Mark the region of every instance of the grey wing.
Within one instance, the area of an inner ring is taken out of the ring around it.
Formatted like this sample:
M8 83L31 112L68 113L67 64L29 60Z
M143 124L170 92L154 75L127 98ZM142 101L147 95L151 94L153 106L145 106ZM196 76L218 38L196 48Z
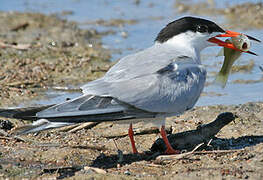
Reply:
M135 78L139 76L143 76L151 74L156 72L160 69L168 65L178 56L183 56L183 54L175 51L174 48L166 47L156 45L144 50L139 52L135 54L129 55L123 58L108 71L103 78L93 81L81 87L86 95L91 92L91 89L94 89L97 93L99 87L105 87L109 85L104 82L110 83L118 82L129 80Z
M112 97L107 97L91 95L84 95L84 96L53 106L37 113L36 115L38 119L47 119L48 121L55 122L79 123L82 122L100 122L107 121L122 120L138 118L148 118L155 117L155 113L151 113L143 110L138 109L128 104L122 102Z
M177 58L167 65L154 72L149 72L141 75L135 76L129 79L113 81L114 80L107 81L107 79L103 78L92 83L91 86L86 86L85 93L104 95L113 97L121 101L131 105L139 109L151 112L164 113L179 114L188 109L192 108L198 99L204 87L206 76L206 71L204 67L195 63L192 59L185 57Z
M38 120L29 125L26 125L16 129L13 133L20 134L24 134L41 131L49 129L61 127L77 123L88 122L93 122L114 121L131 119L152 118L156 117L156 113L148 112L131 106L131 105L121 102L115 98L90 95L84 95L84 96L50 107L37 113L29 117L28 114L34 114L30 108L29 111L31 112L23 112L22 115L19 111L20 117L25 117L21 119L33 119L37 118ZM34 109L37 111L39 108ZM19 117L14 117L19 119Z
M117 120L127 118L137 118L154 117L156 113L148 112L130 104L132 98L145 89L149 81L150 75L156 72L170 63L170 59L174 56L174 51L166 48L164 50L154 46L145 50L132 55L127 56L123 58L107 72L104 77L88 83L88 84L82 87L85 96L51 107L36 114L38 118L45 118L54 121L61 121L62 118L69 117L68 122L74 115L74 122L87 121L94 121ZM129 90L130 83L131 82L133 87ZM140 79L138 83L134 82L138 78ZM165 52L166 59L162 58ZM126 100L124 102L120 99ZM130 95L129 99L126 98Z
M46 109L36 113L35 115L29 116L23 112L23 114L20 114L20 117L25 117L22 119L38 119L38 120L29 125L23 126L16 129L14 133L19 134L23 134L41 131L49 129L61 127L77 123L88 122L95 122L114 121L132 119L150 118L154 118L157 113L148 112L134 107L128 104L122 102L112 97L107 97L91 95L84 95L84 96L50 107ZM30 115L35 113L31 113L30 109ZM36 111L39 109L37 107ZM14 117L17 118L21 119L18 117Z

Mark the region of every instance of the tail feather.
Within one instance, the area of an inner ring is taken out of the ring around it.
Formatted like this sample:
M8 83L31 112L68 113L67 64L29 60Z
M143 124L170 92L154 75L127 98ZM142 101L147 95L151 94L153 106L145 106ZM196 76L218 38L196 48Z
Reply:
M89 122L119 121L124 120L133 119L152 118L156 117L156 113L149 112L142 110L120 101L111 97L104 97L89 95L85 95L75 99L56 105L52 105L37 107L26 108L8 109L0 109L0 116L19 119L27 120L31 120L35 121L33 124L24 126L15 130L17 134L25 134L49 129L56 128L78 123Z
M17 135L21 135L31 133L42 131L50 129L57 128L74 124L75 123L59 122L51 122L45 119L40 119L31 124L16 128L13 132L13 133Z
M37 120L36 113L46 109L54 105L45 105L47 106L33 107L22 108L8 109L0 109L0 115L1 117L12 118L26 120Z

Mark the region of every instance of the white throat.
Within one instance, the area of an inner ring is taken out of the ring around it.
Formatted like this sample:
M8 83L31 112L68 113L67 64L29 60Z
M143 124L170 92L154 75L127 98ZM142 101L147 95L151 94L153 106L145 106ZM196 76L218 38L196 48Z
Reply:
M188 56L193 58L199 64L201 64L200 59L200 52L205 48L211 45L207 42L208 36L200 33L196 33L189 31L188 32L177 35L163 43L161 44L165 45L172 46L177 50L184 53Z

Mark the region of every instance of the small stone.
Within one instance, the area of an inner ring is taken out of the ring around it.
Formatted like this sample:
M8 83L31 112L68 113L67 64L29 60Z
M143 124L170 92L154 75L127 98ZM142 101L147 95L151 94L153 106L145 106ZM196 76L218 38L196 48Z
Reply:
M10 121L6 120L4 120L0 119L0 129L9 130L11 130L14 126Z
M131 172L127 170L123 173L126 175L131 175Z
M128 33L124 31L123 32L122 30L121 35L123 38L127 38L128 37Z
M108 173L104 170L99 168L96 168L92 167L86 166L85 165L84 170L88 171L92 171L97 173L100 174L104 174Z

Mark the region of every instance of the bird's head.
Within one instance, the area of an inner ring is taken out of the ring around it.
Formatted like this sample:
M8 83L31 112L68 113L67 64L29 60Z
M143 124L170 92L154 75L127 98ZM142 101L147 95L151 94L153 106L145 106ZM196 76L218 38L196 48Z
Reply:
M235 37L241 34L241 33L236 32L222 29L222 28L213 22L208 20L194 17L184 17L170 23L162 29L155 40L157 43L164 44L169 44L177 46L181 46L186 48L191 47L199 51L199 52L203 49L210 46L220 46L229 48L240 51L240 50L236 48L233 44L222 41L217 37ZM260 41L252 37L247 35L248 39L260 42ZM249 51L245 51L248 53L255 54Z

